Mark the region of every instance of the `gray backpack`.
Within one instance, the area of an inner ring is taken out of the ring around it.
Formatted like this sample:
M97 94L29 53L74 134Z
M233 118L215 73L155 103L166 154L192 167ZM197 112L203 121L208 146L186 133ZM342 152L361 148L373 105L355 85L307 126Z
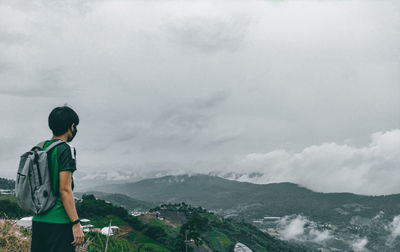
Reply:
M43 150L45 141L43 141L21 156L15 186L15 193L18 200L18 203L21 208L33 214L41 214L52 208L56 202L56 197L52 190L52 184L48 162L47 153L60 144L65 142L60 140L54 142L45 150Z

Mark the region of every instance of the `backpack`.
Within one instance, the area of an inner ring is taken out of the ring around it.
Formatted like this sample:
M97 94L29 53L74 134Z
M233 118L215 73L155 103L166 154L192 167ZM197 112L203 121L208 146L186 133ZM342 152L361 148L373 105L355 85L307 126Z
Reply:
M54 142L45 150L43 150L45 141L41 142L35 146L29 151L21 155L15 186L15 193L18 200L18 203L21 208L33 214L41 214L52 208L55 204L57 199L52 189L52 184L48 161L47 154L58 145L65 142L60 140Z

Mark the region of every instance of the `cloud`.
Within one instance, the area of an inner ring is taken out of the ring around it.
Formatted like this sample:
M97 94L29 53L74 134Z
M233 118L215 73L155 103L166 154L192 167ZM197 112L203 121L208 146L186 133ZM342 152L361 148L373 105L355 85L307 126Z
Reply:
M174 141L178 141L182 143L187 143L198 137L202 130L206 128L214 115L214 109L227 99L228 95L226 92L217 92L208 97L204 98L196 99L193 101L185 103L176 104L170 108L166 108L151 124L148 134L152 137Z
M221 51L234 52L244 47L246 43L246 38L249 27L253 21L251 17L246 15L245 12L234 11L221 13L218 9L220 7L218 3L200 2L190 4L199 7L195 9L188 9L180 14L173 17L166 17L164 22L168 40L176 45L181 49L190 49L208 53Z
M332 238L332 237L331 233L327 230L321 231L313 229L312 229L309 234L311 238L311 240L317 243L320 243Z
M400 236L400 215L396 216L395 216L393 220L390 224L390 226L391 236L394 238L398 238L396 237Z
M356 252L365 252L369 250L366 247L366 246L368 243L368 239L366 238L362 238L355 240L352 244L352 249Z
M317 223L309 220L305 217L300 215L295 215L293 216L286 216L280 220L277 226L278 231L282 238L286 240L294 240L304 242L309 241L321 244L334 237L329 230L319 230Z
M354 216L350 222L347 228L343 229L328 222L315 222L310 220L306 217L301 215L292 215L281 218L278 222L276 229L282 239L287 240L292 240L308 244L317 242L317 246L326 249L340 248L346 250L359 252L376 251L380 251L383 247L392 251L397 251L400 245L400 215L394 216L391 221L382 210L371 218L366 218L359 216ZM362 228L356 233L350 226L356 226Z
M0 126L2 134L18 145L18 150L2 153L8 159L0 159L1 176L13 174L15 169L7 160L14 156L14 162L26 147L50 136L46 121L51 109L66 102L76 108L82 120L78 137L73 140L78 152L79 170L90 172L114 170L162 170L166 173L201 171L205 173L216 170L225 172L248 173L253 181L293 181L329 191L337 188L358 191L366 182L371 182L370 191L397 191L391 187L396 176L396 154L389 156L382 147L368 163L361 151L363 145L370 154L367 141L370 133L398 127L399 98L398 51L399 39L397 26L399 1L282 1L169 1L110 1L98 0L44 1L2 0L0 6L0 112L3 122ZM327 181L331 174L340 174L333 168L344 164L342 181ZM377 135L377 145L393 149L383 136ZM371 170L375 180L368 176L367 165ZM244 159L238 166L236 156ZM354 157L345 156L354 149ZM355 170L365 171L364 175L358 175ZM343 145L342 139L352 139ZM351 180L357 175L363 180Z
M0 30L0 44L11 45L15 45L16 43L20 43L27 39L27 37L22 34L18 33L13 33L8 31Z
M61 97L67 97L74 94L76 91L73 86L63 83L63 73L62 69L55 68L53 69L35 69L31 72L32 76L31 83L32 81L32 85L19 85L14 83L0 87L0 94L6 94L14 96L27 97L38 97L42 98ZM8 79L7 76L3 76L4 79Z
M243 176L236 175L235 180L259 183L265 183L289 181L303 185L314 190L325 192L350 192L364 194L388 194L400 192L400 186L397 182L400 172L398 165L400 162L400 130L396 129L391 131L381 132L377 132L371 135L371 141L369 145L364 147L357 147L333 142L310 146L305 148L299 152L291 152L281 149L265 153L250 153L239 159L234 164L234 170ZM248 174L256 172L264 175L250 178Z
M239 139L241 134L241 131L239 130L231 131L227 130L229 131L224 131L220 133L216 134L218 135L209 140L209 142L202 147L202 149L206 148L219 146L221 145L228 144Z
M389 235L387 239L386 244L389 247L394 247L396 241L399 236L400 238L400 215L398 215L393 218L392 222L391 222L386 225L385 226L385 230L389 231Z
M307 218L300 216L298 216L294 219L290 220L284 219L281 221L281 225L284 225L284 227L280 232L284 238L285 239L299 239L304 233L304 227L307 222Z

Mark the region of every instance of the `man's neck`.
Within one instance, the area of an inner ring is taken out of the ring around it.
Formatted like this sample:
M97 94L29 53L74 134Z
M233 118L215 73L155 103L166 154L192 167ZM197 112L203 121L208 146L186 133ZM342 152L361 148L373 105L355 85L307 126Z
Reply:
M68 139L66 135L62 135L60 136L54 136L50 139L53 140L58 139L63 141L66 142L67 142L67 138Z

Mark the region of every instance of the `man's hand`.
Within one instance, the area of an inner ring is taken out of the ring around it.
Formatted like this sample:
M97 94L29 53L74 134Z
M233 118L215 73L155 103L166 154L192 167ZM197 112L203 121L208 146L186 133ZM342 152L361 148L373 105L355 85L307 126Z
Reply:
M74 241L72 243L73 246L76 246L82 244L84 241L84 234L80 226L80 223L78 223L74 225L73 224L72 228L74 239Z

